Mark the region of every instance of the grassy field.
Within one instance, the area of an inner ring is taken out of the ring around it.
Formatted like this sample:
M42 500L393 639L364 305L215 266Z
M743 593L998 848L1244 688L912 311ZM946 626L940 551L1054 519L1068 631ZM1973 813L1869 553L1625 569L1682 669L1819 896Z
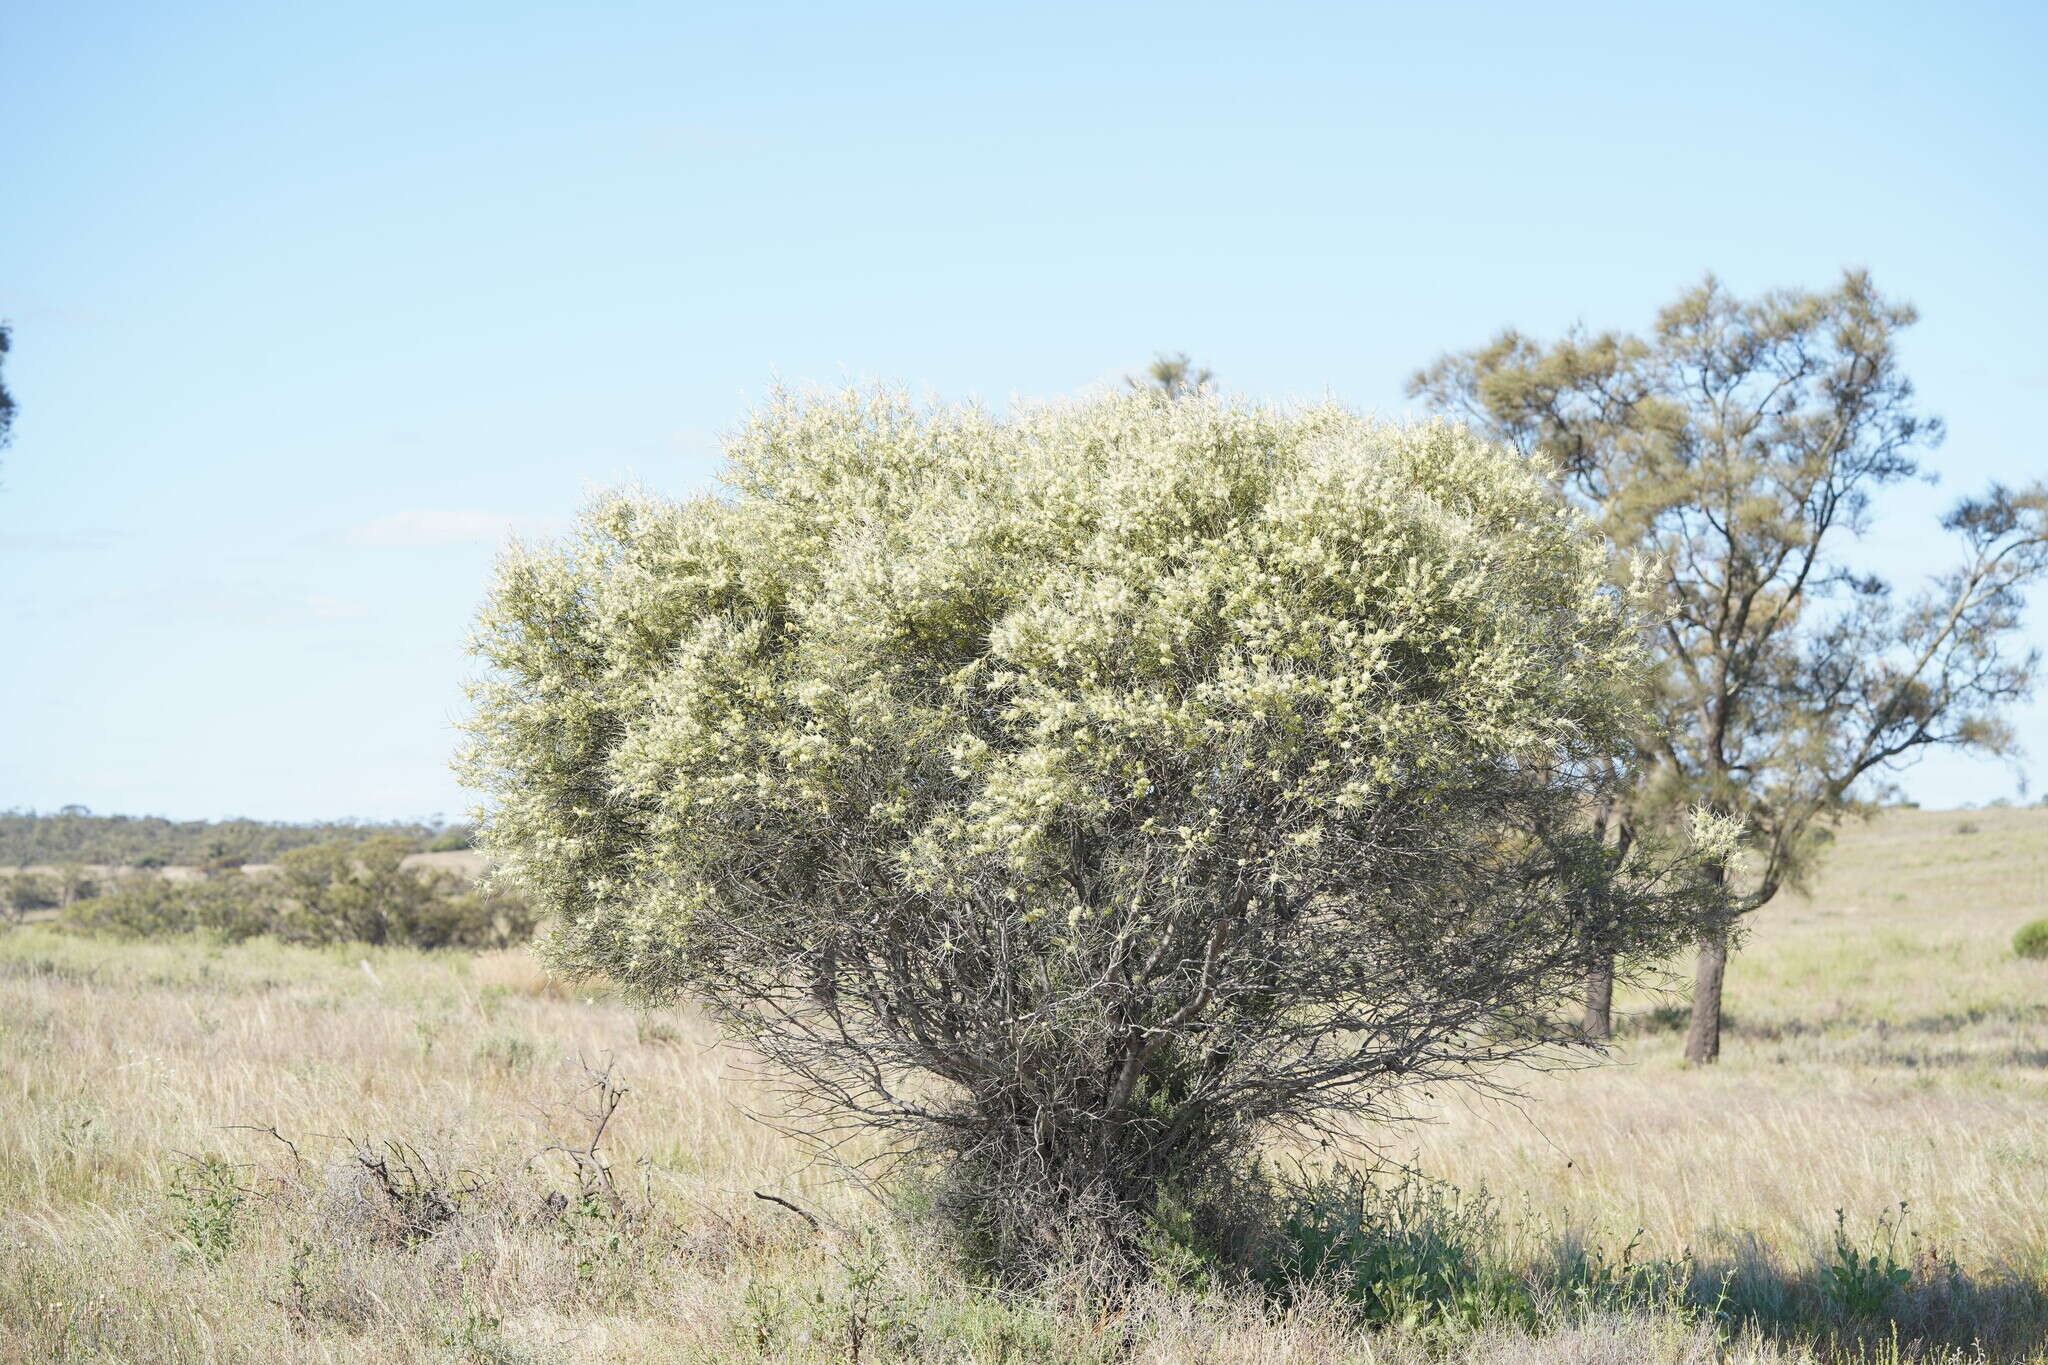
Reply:
M2013 930L2048 911L2048 811L1894 812L1844 832L1814 892L1766 908L1731 970L1724 1064L1707 1072L1682 1069L1673 1000L1633 997L1612 1065L1529 1078L1519 1105L1457 1102L1388 1142L1420 1171L1462 1187L1472 1254L1513 1278L1518 1311L1461 1310L1367 1331L1345 1305L1308 1298L1284 1312L1230 1288L1163 1284L1110 1311L1054 1293L1019 1298L972 1286L861 1191L814 1166L799 1145L750 1115L776 1106L699 1022L551 982L526 956L86 941L33 925L0 935L0 1362L1290 1361L1682 1362L1835 1359L2048 1359L2048 965L2011 956ZM616 1193L567 1151L590 1142L591 1066L605 1067L628 1092L603 1135Z

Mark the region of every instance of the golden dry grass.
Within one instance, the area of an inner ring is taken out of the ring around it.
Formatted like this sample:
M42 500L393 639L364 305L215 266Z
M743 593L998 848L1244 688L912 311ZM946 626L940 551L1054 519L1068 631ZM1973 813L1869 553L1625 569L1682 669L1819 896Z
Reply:
M1276 1319L1242 1296L1159 1290L1113 1315L1083 1306L1010 1301L969 1286L747 1110L774 1106L699 1024L678 1013L647 1014L550 978L528 957L86 941L34 925L0 936L0 1362L963 1360L1256 1360L1687 1361L1807 1358L1797 1342L1651 1308L1549 1314L1540 1333L1506 1323L1472 1334L1360 1333L1339 1308L1308 1305ZM1532 1078L1518 1107L1455 1102L1396 1142L1425 1173L1492 1191L1502 1208L1499 1254L1532 1267L1586 1244L1695 1258L1699 1272L1811 1297L1842 1209L1857 1246L1876 1246L1873 1219L1904 1200L1923 1267L1952 1258L1971 1293L1927 1310L1953 1343L1978 1315L1999 1359L2031 1358L2009 1315L2048 1275L2048 965L2011 956L2012 931L2048 911L2048 811L1892 812L1844 833L1813 893L1766 908L1731 972L1724 1064L1688 1072L1654 997L1635 997L1614 1066ZM566 1159L543 1149L576 1138L583 1063L609 1061L630 1089L607 1144L636 1216L622 1221L543 1203L577 1188ZM415 1241L396 1234L349 1141L411 1143L456 1186L474 1185L459 1215ZM828 1236L752 1193L775 1192L827 1217ZM277 1126L305 1161L267 1134L229 1125Z
M2009 947L2020 924L2048 915L2048 811L2033 809L1952 812L1894 811L1843 830L1809 896L1789 896L1755 914L1751 935L1730 968L1723 1064L1706 1072L1684 1069L1675 999L1639 994L1627 1000L1615 1064L1592 1072L1532 1078L1520 1107L1447 1105L1441 1125L1421 1131L1410 1150L1425 1170L1534 1199L1549 1209L1623 1234L1639 1226L1653 1245L1727 1251L1753 1237L1794 1256L1827 1244L1837 1208L1864 1219L1904 1200L1916 1228L1968 1265L2048 1269L2048 962L2020 960Z

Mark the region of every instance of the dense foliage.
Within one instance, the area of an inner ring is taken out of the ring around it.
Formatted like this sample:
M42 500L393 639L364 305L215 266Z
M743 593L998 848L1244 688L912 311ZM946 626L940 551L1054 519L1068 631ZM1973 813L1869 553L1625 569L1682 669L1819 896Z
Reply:
M415 849L451 835L462 838L466 826L442 827L424 824L341 821L297 824L243 819L175 821L156 816L96 815L75 806L53 813L20 810L0 811L0 867L51 866L68 863L98 866L223 866L274 862L288 850L326 842L356 842L386 836L403 837Z
M1233 1165L1272 1124L1342 1130L1335 1116L1398 1114L1403 1092L1578 1041L1550 1010L1601 945L1633 960L1683 943L1713 910L1703 890L1637 862L1622 867L1584 835L1585 815L1638 727L1639 619L1611 586L1604 550L1528 461L1447 425L1389 428L1331 406L1301 413L1141 393L999 419L977 409L924 411L886 394L774 404L734 441L727 498L611 497L591 509L572 543L508 556L478 637L493 672L480 687L471 776L492 798L485 843L549 913L554 960L662 995L695 994L842 1125L891 1129L940 1161L957 1204L1007 1260L1040 1233L1109 1226Z

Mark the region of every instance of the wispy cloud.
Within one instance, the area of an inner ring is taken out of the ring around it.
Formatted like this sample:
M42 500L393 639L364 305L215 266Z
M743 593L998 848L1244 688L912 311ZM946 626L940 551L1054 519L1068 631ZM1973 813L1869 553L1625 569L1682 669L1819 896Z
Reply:
M563 518L518 517L480 509L405 509L365 522L345 532L342 538L346 544L376 549L425 549L478 544L495 545L513 535L542 536L558 534L570 524Z

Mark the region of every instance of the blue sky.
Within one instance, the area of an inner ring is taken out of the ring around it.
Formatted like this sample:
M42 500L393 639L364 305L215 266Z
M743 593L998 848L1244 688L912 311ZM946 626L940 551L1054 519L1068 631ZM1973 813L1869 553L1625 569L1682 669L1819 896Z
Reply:
M468 662L461 641L501 537L556 527L594 487L630 478L679 493L711 482L719 437L774 380L901 379L946 397L1072 394L1182 347L1247 394L1337 398L1399 415L1412 368L1511 323L1548 335L1573 321L1630 327L1708 267L1740 289L1825 284L1853 263L1924 312L1904 349L1927 406L1950 421L1939 486L1887 498L1867 556L1906 581L1942 562L1934 516L1964 490L2048 473L2038 411L2048 396L2048 183L2039 162L2048 131L2048 6L1375 6L449 5L32 4L10 0L0 24L0 311L17 333L6 376L21 407L14 447L0 458L0 805L279 818L455 815L467 802L447 768ZM2014 794L2013 768L1942 756L1906 775L1908 792L1934 806ZM2020 715L2037 788L2048 775L2048 705ZM2048 643L2048 603L2029 622Z

